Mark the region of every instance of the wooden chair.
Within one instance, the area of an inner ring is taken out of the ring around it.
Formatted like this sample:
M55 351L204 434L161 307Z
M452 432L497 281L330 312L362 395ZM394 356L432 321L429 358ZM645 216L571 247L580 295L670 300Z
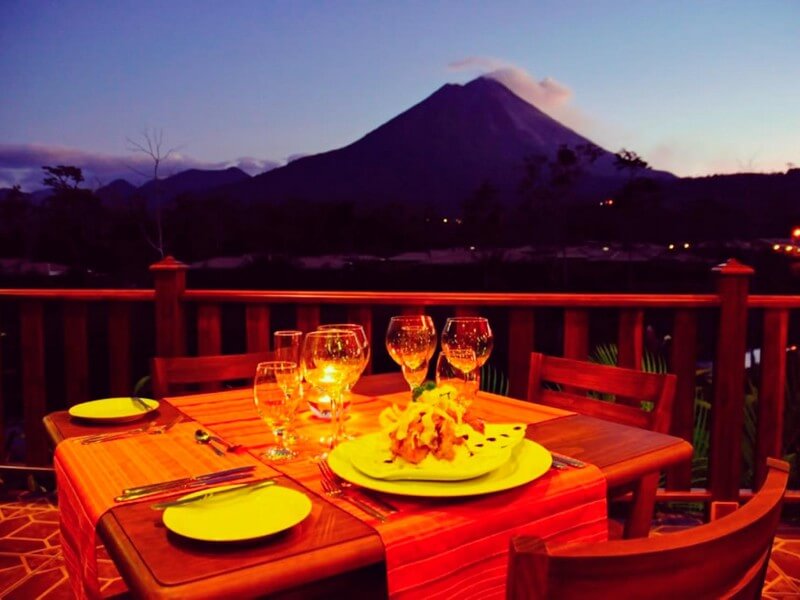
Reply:
M537 403L557 407L598 418L668 434L677 377L673 374L655 374L631 369L545 355L540 353L531 353L528 392L528 400ZM608 490L610 497L633 490L635 507L653 506L658 483L659 472L645 474L633 488ZM639 537L647 535L652 515L634 509L626 520L624 537Z
M222 382L240 381L251 383L258 363L274 359L271 352L204 356L192 357L153 358L151 362L152 389L154 397L161 398L168 396L220 389Z
M573 411L591 416L662 433L668 433L671 419L672 406L677 378L674 374L657 374L631 369L545 355L540 353L532 353L529 373L528 400ZM605 401L597 397L586 395L587 391L614 396L614 402ZM560 385L560 389L547 388L546 382ZM652 410L644 410L642 402L648 407L652 406Z
M535 537L518 536L511 539L506 597L512 599L634 598L641 599L675 599L760 598L789 473L789 464L771 457L767 462L768 475L760 491L743 507L712 522L685 531L637 540L619 540L590 544L570 544L552 547ZM712 516L717 512L712 504Z

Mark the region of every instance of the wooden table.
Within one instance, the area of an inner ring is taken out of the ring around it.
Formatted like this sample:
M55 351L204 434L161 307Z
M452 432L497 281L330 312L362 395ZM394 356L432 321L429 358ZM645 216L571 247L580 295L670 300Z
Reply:
M245 545L221 554L212 547L182 541L153 526L161 521L146 503L117 506L101 517L98 530L127 584L138 597L200 598L248 596L273 594L280 597L328 597L345 594L349 597L382 597L386 590L383 546L379 536L372 528L312 492L313 513L305 522L268 545ZM598 465L611 487L635 483L645 476L688 459L692 452L691 445L679 438L573 414L529 426L527 436L550 449ZM98 430L71 421L65 411L45 417L47 428L55 440ZM527 403L488 395L481 400L482 412L499 414L524 411ZM652 512L654 497L645 494L638 498L635 510ZM168 421L174 408L165 403L164 414L158 416L159 421ZM282 485L297 485L287 478L281 478Z

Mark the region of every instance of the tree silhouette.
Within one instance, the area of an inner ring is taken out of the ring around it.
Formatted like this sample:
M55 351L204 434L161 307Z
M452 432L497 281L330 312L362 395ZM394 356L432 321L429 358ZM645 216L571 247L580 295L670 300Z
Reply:
M80 167L60 165L55 167L43 166L42 168L48 175L43 179L43 183L54 190L54 192L73 191L78 190L80 184L85 180Z
M159 181L159 170L177 148L164 149L164 135L162 129L145 130L141 133L142 141L138 142L127 137L129 151L144 154L152 161L152 170L153 192L155 199L154 211L155 221L154 225L155 229L154 235L150 234L143 223L142 232L148 244L163 258L166 254L163 220L163 200L161 196L161 187ZM135 172L146 175L137 169L130 167Z

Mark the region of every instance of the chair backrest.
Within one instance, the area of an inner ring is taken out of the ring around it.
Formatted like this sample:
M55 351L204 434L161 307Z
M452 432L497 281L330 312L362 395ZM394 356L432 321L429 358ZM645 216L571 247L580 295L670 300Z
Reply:
M155 397L160 398L167 396L219 389L222 382L243 381L252 382L257 364L264 361L274 360L272 352L253 353L189 357L153 358L151 362L152 390Z
M568 544L553 548L538 538L518 536L511 539L506 598L521 599L625 598L674 600L678 598L708 599L725 598L760 598L774 537L779 521L783 496L787 485L789 464L776 459L768 459L768 475L762 488L745 506L713 522L680 532L647 538L587 544Z
M676 375L649 373L631 369L545 355L540 353L531 353L528 389L528 401L549 405L608 420L664 433L669 431L676 381Z

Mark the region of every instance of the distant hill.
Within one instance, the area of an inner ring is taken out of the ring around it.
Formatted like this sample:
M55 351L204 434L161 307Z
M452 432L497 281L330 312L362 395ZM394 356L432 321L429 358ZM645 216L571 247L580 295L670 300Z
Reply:
M222 170L211 170L189 169L158 181L158 192L164 200L173 199L182 194L206 192L222 186L226 186L249 180L251 176L237 167L232 167ZM137 193L149 199L155 198L155 182L149 181L138 189Z
M561 145L574 146L590 143L588 139L561 124L492 79L479 78L464 85L446 84L426 99L344 148L301 158L228 189L235 197L260 201L302 200L371 203L399 202L455 209L484 182L490 182L504 197L516 199L518 187L524 176L524 159L538 154L552 159ZM588 173L595 189L616 189L625 176L613 166L614 155L603 149L601 155ZM661 177L673 177L660 172Z
M117 179L106 185L95 190L95 195L103 202L111 206L115 206L127 201L135 194L137 189L134 185L123 179Z

